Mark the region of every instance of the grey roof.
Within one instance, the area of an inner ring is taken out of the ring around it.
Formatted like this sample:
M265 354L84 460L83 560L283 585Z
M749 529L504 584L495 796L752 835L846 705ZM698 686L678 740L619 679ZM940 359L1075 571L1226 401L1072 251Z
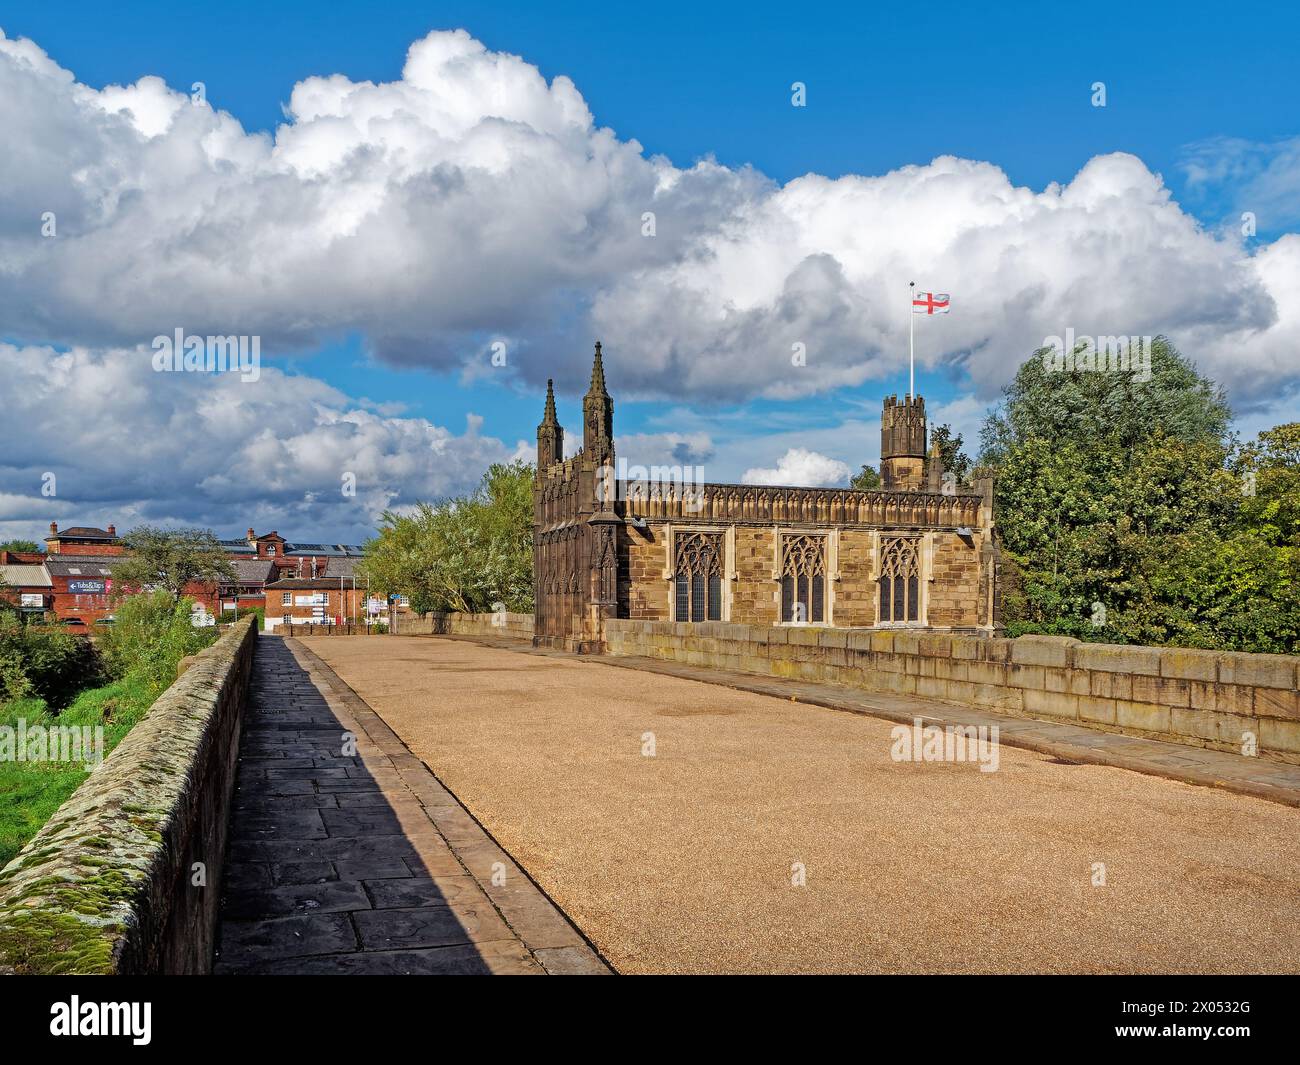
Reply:
M232 561L232 566L235 572L235 579L237 583L251 583L264 582L271 578L275 567L274 562L268 559L237 559Z
M12 564L0 566L0 578L9 588L30 587L52 587L52 582L43 565L39 564Z
M237 554L256 554L256 547L244 539L233 539L231 540L219 540L218 542L221 548L228 553Z
M294 577L285 578L266 584L266 592L271 593L276 591L296 589L305 590L340 590L340 581L337 575L313 578L307 577L300 578ZM343 590L351 593L354 589L350 581L343 584ZM360 585L355 589L358 594L365 594L365 585Z
M351 578L355 575L358 558L344 557L316 555L317 556L295 556L293 567L282 567L280 571L283 578L308 579L312 575L311 557L317 560L316 576L336 580L340 577Z
M50 576L65 576L91 578L110 576L114 567L127 559L122 556L94 556L80 557L56 555L51 557L45 562L44 567Z
M355 573L359 559L352 557L328 557L325 573L326 577L337 577L341 576L352 577Z

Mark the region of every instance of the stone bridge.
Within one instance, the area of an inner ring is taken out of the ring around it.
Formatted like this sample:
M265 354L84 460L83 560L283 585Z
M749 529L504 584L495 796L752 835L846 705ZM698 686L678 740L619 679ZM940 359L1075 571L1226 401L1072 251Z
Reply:
M984 641L976 648L891 634L888 649L865 634L782 630L781 640L738 626L627 626L610 643L622 655L593 658L532 647L523 618L428 619L426 632L387 636L261 637L245 622L203 654L0 877L0 967L13 972L365 973L846 972L1292 972L1300 968L1300 768L1288 761L1287 729L1257 723L1294 721L1295 660L1271 656L1131 657L1061 641ZM1084 686L1128 693L1086 697L1136 705L1133 692L1180 701L1186 724L1197 682L1223 704L1204 712L1250 718L1271 741L1249 756L1231 748L1228 732L1182 735L1078 715ZM980 692L926 686L1001 661ZM931 735L972 739L968 758L927 743ZM1048 683L1065 685L1056 714L1036 712Z

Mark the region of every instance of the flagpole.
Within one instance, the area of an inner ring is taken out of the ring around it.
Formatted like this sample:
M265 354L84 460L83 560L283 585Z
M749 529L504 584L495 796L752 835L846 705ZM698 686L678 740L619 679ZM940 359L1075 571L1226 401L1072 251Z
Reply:
M908 309L909 327L909 398L915 395L914 378L914 319L915 315L914 302L914 292L915 282L909 282L909 305Z

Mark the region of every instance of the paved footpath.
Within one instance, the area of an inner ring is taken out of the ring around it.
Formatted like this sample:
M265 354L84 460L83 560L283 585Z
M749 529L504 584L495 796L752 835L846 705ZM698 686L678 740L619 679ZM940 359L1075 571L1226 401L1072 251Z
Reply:
M1296 809L1281 803L1012 746L1006 730L994 764L899 760L893 724L884 713L912 713L872 693L774 682L761 694L686 677L621 667L619 659L534 654L528 644L507 649L439 637L321 636L302 641L369 703L546 890L620 972L1161 973L1295 972L1300 964L1300 836ZM861 708L854 714L807 704L815 695ZM938 705L918 707L927 721L964 711ZM1171 761L1206 753L1163 745ZM1260 773L1263 760L1237 758Z
M216 973L333 974L607 974L608 967L561 912L399 738L322 661L296 641L263 635L259 641L251 696L244 723L215 963Z
M1103 765L1256 797L1300 808L1300 766L1264 758L1202 748L1179 743L1106 732L1066 722L1043 721L912 696L722 670L636 656L602 656L596 660L605 665L697 681L726 688L875 717L897 723L909 724L920 718L925 725L997 727L1000 744L1054 756L1066 763ZM437 639L456 640L554 658L584 658L570 652L533 648L522 641L495 637L444 635Z

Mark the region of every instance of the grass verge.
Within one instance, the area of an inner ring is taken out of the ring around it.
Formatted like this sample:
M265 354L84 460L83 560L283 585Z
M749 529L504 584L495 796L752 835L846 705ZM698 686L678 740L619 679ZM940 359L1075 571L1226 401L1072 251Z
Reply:
M82 763L1 761L0 766L0 868L7 864L89 775ZM54 715L40 698L17 699L0 708L0 724L16 728L22 718L29 730L35 726L104 726L104 757L148 711L160 692L139 675L129 675L118 681L81 692L67 708Z

